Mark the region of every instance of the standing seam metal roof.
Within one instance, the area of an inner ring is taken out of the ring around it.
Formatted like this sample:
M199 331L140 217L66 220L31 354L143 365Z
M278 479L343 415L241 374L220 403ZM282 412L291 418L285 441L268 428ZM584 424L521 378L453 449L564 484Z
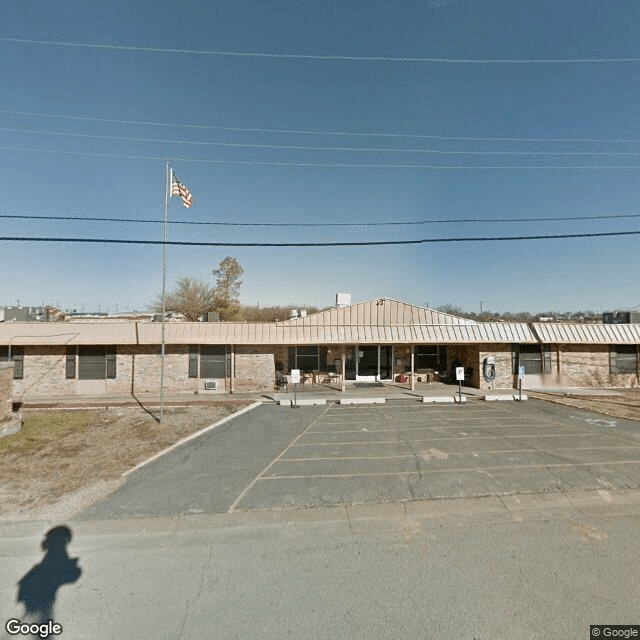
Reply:
M571 343L610 344L640 344L640 324L594 324L534 323L533 327L543 343L562 343L567 344Z
M167 344L301 345L306 344L330 345L335 344L393 344L515 343L578 344L640 344L640 324L622 325L585 325L554 323L537 323L530 325L523 323L424 324L352 325L322 324L306 325L265 323L255 324L231 323L166 323L165 330ZM161 327L160 323L133 322L116 324L30 323L0 324L0 344L25 345L131 344L156 345L161 343Z

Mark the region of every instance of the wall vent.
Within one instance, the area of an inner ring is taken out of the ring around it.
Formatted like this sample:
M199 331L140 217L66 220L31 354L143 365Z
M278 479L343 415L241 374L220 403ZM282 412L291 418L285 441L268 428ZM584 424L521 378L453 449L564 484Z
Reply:
M217 381L215 380L207 380L204 382L204 386L205 390L217 390Z

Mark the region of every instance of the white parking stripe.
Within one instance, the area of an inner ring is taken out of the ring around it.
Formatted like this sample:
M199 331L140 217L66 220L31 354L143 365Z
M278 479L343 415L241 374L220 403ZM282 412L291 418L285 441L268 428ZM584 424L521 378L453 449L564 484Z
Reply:
M541 469L594 466L633 464L640 464L640 460L632 460L628 461L588 462L529 465L521 465L519 466L507 465L487 467L475 467L463 468L441 469L436 470L428 469L422 469L418 471L394 472L358 473L348 474L323 474L268 476L263 476L258 480L291 479L328 478L376 477L377 476L404 476L411 475L424 476L425 474L473 472L485 473L489 471L503 470L514 471L525 469Z

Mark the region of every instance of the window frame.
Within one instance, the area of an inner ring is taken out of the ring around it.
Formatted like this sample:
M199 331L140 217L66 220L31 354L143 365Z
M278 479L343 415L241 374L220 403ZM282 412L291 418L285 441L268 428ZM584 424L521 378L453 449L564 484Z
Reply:
M637 375L639 370L639 365L638 361L639 357L639 345L629 344L618 344L614 345L610 345L609 352L609 374Z
M288 370L298 369L303 373L311 373L314 371L322 371L324 372L328 370L327 353L327 347L318 345L305 345L288 347ZM307 364L304 359L308 359L314 366L310 368L307 366L299 366L302 364ZM307 351L307 353L298 353L298 349ZM315 354L309 352L315 349Z
M188 366L188 377L191 379L225 379L230 377L230 352L229 345L209 344L195 344L189 345ZM215 367L222 365L225 375L219 376L220 371L215 372ZM214 353L215 349L221 351L221 353ZM203 375L203 364L205 372L208 375Z
M528 375L547 375L553 373L553 350L550 345L535 343L527 343L519 344L512 344L512 357L513 373L518 374L520 366L525 366L525 373ZM521 358L524 353L526 358ZM528 369L526 365L530 365Z
M4 345L0 347L0 362L14 362L13 375L13 380L20 380L24 379L24 345Z
M447 368L447 345L429 344L414 345L414 369L432 369L435 371L445 371ZM435 366L422 366L420 360L429 357L433 358L435 362ZM433 353L420 353L421 350L425 350L430 349Z
M78 345L74 369L75 379L80 380L113 380L117 378L117 345ZM90 362L86 361L83 362L83 358L95 358L93 365L97 371L101 368L97 363L98 359L102 359L103 369L102 375L88 375L92 372ZM65 377L71 368L70 359L72 355L68 348L67 353L67 359L65 363Z

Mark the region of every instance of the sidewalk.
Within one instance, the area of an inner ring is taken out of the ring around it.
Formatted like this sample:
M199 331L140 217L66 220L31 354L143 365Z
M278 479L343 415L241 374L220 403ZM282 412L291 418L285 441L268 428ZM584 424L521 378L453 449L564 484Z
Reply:
M413 391L408 383L403 384L388 382L358 382L348 381L345 386L345 393L341 392L339 384L299 384L296 392L298 397L310 399L324 399L330 402L337 402L342 398L363 398L380 397L389 400L419 400L424 396L452 396L458 394L458 386L438 382L428 383L416 383ZM67 408L98 408L122 406L153 408L160 407L160 395L145 394L135 397L131 395L70 397L46 396L23 400L24 409ZM259 401L266 403L279 402L280 400L293 399L294 395L293 385L289 385L289 389L285 391L242 393L164 395L164 407L214 404L222 402L234 402L243 403ZM484 396L488 391L464 386L461 393L468 396ZM513 390L502 390L506 393L513 393Z

